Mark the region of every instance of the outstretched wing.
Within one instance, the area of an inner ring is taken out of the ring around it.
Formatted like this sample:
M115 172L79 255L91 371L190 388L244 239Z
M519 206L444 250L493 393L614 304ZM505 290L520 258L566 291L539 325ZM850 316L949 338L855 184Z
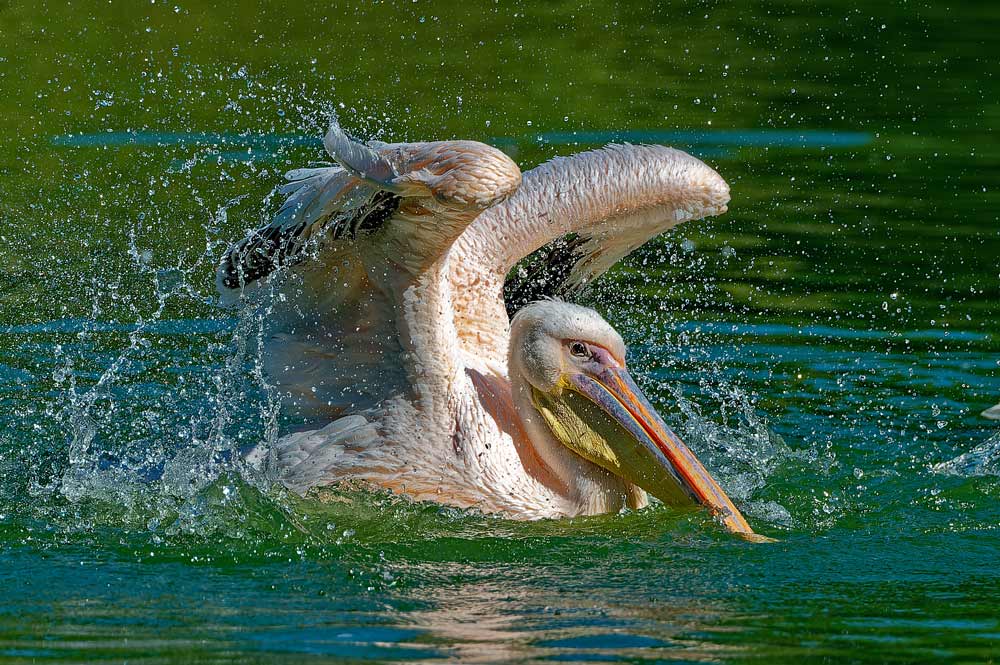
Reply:
M512 201L509 210L530 213L538 222L524 225L517 245L497 254L501 269L516 261L504 280L504 302L510 316L526 304L545 297L576 298L599 276L645 242L682 222L725 212L730 190L723 179L703 162L681 151L660 146L613 145L594 151L555 160L525 174L524 201ZM502 205L494 214L503 219L508 207Z
M452 280L463 295L456 316L463 341L484 355L501 357L507 350L493 351L506 332L507 317L530 302L547 297L574 298L615 263L652 238L681 223L725 212L729 199L729 186L713 169L685 152L662 146L611 145L601 149L555 159L525 173L521 187L512 197L482 213L458 240L453 251Z
M323 142L337 165L291 171L279 192L287 196L271 223L231 246L219 264L216 282L225 302L233 302L267 284L265 306L264 370L282 395L286 411L304 427L370 409L390 395L404 393L415 384L411 355L446 376L447 364L428 362L434 354L448 351L435 343L425 354L413 353L418 340L407 339L409 323L399 318L421 304L400 306L404 289L438 273L426 269L446 254L454 240L484 208L507 197L520 184L520 170L502 153L481 143L458 141L401 144L363 143L351 138L334 123ZM455 338L451 315L433 311L424 316L432 330L451 330L445 337Z

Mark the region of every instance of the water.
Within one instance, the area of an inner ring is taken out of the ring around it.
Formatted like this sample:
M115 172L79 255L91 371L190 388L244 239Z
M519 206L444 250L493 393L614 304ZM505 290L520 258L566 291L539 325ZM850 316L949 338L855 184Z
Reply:
M1000 400L1000 263L997 33L1000 9L969 2L945 5L900 2L863 10L843 1L727 9L714 3L670 3L628 10L599 3L478 7L433 5L196 7L177 2L116 6L85 2L44 9L0 2L0 241L0 565L0 659L177 662L423 661L722 661L985 662L999 653L1000 429L977 414ZM637 253L604 281L595 303L625 335L640 383L761 531L780 540L766 547L734 540L699 512L653 508L621 515L524 524L376 495L341 493L313 502L288 497L227 453L270 437L281 424L259 370L253 324L214 306L211 269L228 243L274 211L264 200L283 171L323 157L315 141L332 109L353 131L382 139L469 138L494 142L525 166L610 140L664 141L703 156L730 181L735 198L726 217L689 225Z

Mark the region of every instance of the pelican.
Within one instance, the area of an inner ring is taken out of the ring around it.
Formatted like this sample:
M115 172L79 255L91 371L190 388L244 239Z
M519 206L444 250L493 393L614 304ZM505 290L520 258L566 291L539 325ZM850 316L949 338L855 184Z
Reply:
M981 413L981 417L982 416L988 419L995 420L1000 420L1000 403L994 406L987 409Z
M683 222L726 212L729 186L712 168L680 150L654 145L616 145L550 161L525 173L503 152L473 140L402 143L363 142L348 135L334 121L323 142L335 164L291 171L280 191L287 197L271 223L231 246L219 265L216 281L226 303L265 304L264 370L281 397L290 432L251 455L289 489L303 495L316 487L346 483L383 488L408 497L524 519L590 515L646 506L649 493L666 504L706 506L727 529L750 539L760 539L716 481L656 412L628 372L623 338L594 310L572 303L595 278L644 242Z

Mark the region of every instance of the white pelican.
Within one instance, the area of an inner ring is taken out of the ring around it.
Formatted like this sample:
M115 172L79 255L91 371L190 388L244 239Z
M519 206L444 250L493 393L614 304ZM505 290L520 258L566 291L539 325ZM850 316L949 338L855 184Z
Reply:
M410 497L527 519L595 514L646 505L648 492L668 504L706 505L728 529L749 538L758 538L715 480L657 414L625 369L625 347L619 334L593 310L566 301L639 245L679 223L726 212L729 186L714 170L685 152L660 146L617 145L551 161L524 174L503 152L478 142L363 143L348 136L335 123L323 141L337 165L291 171L282 190L288 197L272 222L230 248L219 267L217 284L229 303L266 283L265 368L297 430L280 438L272 449L255 453L286 487L303 494L313 487L348 482L378 486ZM511 274L512 267L527 256L529 262Z
M980 414L987 419L996 420L1000 420L1000 403L994 406L987 409Z

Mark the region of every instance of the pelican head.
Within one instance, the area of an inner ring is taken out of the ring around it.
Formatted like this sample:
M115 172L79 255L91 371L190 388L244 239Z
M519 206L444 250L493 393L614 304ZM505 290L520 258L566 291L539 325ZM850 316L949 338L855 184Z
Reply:
M625 364L626 347L620 335L593 309L560 301L541 301L523 308L514 318L511 325L509 368L513 389L530 395L530 405L539 413L550 436L571 452L670 505L704 505L717 515L730 531L757 538L737 508L695 456L660 417L629 374Z

